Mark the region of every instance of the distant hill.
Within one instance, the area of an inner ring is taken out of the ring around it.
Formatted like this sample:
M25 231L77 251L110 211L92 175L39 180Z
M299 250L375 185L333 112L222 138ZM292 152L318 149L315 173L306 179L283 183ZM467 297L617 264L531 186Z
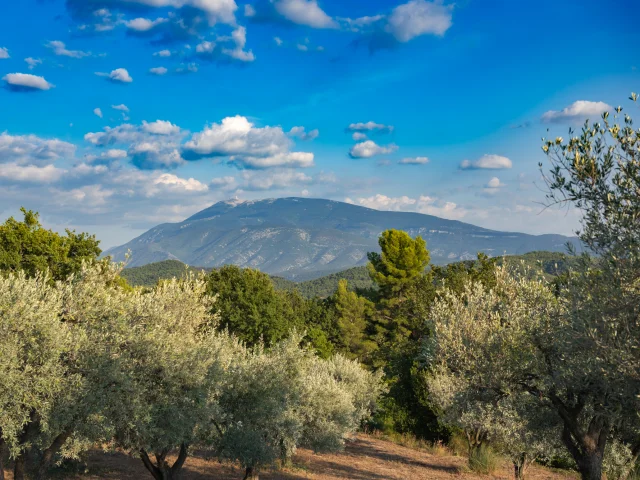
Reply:
M184 263L210 268L230 264L260 269L266 273L292 280L307 280L366 264L366 253L378 250L377 240L381 232L391 228L403 230L414 236L421 235L427 242L433 264L441 264L474 259L479 251L491 256L523 254L532 251L564 251L566 243L575 239L559 235L531 235L490 230L465 223L417 213L380 211L335 201L303 198L284 198L249 202L230 201L217 203L180 223L159 225L128 243L105 252L116 260L124 261L127 251L132 250L131 266L139 266L165 260L178 260Z
M360 266L327 275L316 279L299 282L289 280L275 276L271 277L276 288L280 290L289 290L296 289L306 298L318 297L326 298L336 291L339 280L346 279L351 289L358 290L367 290L375 287L365 266ZM522 255L506 257L499 259L498 263L505 261L511 266L522 266L536 272L542 272L549 279L565 272L577 264L578 259L558 252L533 252ZM208 270L203 268L189 267L177 260L168 260L139 267L127 268L121 274L131 286L153 286L161 279L179 278L184 275L187 270L196 271Z

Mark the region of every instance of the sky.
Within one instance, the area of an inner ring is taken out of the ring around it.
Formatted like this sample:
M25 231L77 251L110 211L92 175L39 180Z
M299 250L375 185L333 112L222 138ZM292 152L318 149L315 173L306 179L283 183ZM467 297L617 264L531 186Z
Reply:
M97 0L22 0L5 3L0 20L0 220L19 215L20 206L38 211L45 226L59 231L67 227L96 234L106 248L124 243L159 223L177 222L218 201L233 198L245 200L291 196L335 199L382 210L414 211L504 231L571 234L579 227L579 213L567 208L545 208L545 187L538 164L548 165L541 148L541 137L554 138L620 104L632 115L639 109L626 99L640 88L640 2L633 0L457 0Z

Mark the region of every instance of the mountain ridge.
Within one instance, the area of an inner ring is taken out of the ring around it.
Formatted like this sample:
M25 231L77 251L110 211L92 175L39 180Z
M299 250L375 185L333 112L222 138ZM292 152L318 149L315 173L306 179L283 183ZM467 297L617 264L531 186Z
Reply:
M383 211L332 200L287 197L251 201L229 200L218 202L178 223L165 223L155 227L124 245L104 252L118 261L124 260L127 251L131 250L130 266L138 266L169 259L178 260L186 264L214 267L230 263L246 267L257 268L272 275L279 275L289 279L315 278L366 263L367 252L378 250L377 240L381 232L390 228L403 230L414 236L421 235L427 242L433 263L442 264L475 258L480 251L491 256L521 254L537 250L564 251L567 242L571 241L578 246L577 239L555 234L533 235L492 230L455 220L449 220L421 213Z

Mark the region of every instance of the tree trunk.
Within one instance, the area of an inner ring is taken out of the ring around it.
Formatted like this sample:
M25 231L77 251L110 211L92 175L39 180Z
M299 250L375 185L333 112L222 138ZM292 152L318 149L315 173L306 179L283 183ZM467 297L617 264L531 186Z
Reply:
M56 453L58 453L64 444L73 432L73 428L68 428L68 429L59 434L53 441L51 445L44 451L36 473L36 479L39 480L46 478L48 470Z
M607 424L597 419L593 419L590 424L587 432L583 432L578 429L571 429L566 423L563 432L563 440L569 451L572 455L577 465L582 480L602 480L602 466L607 438L610 429Z
M512 459L514 467L514 478L517 480L524 480L528 464L527 457L526 453L523 453L518 456Z
M246 470L243 480L259 480L258 468L254 467L247 467Z
M25 459L26 453L22 452L15 460L14 467L14 480L25 480Z
M166 460L168 449L166 449L159 453L154 454L157 462L153 463L144 449L140 449L140 456L145 466L155 480L176 480L180 478L182 472L181 470L188 456L188 448L185 444L181 444L178 457L171 467Z
M4 467L4 460L6 455L7 449L6 444L4 440L1 435L1 430L0 433L0 480L5 480Z

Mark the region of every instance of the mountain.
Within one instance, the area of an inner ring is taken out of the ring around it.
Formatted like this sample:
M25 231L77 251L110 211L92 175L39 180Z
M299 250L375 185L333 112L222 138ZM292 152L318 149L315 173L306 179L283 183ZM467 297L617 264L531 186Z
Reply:
M421 235L427 242L433 264L443 264L475 258L478 251L492 256L522 254L533 251L564 251L566 242L571 240L577 245L576 239L558 235L532 235L490 230L469 224L417 213L380 211L337 201L302 198L282 198L257 201L226 201L217 203L180 223L158 225L125 245L108 250L105 254L123 262L127 251L132 251L129 266L133 267L170 259L202 267L215 267L227 264L256 268L270 274L300 281L314 278L367 263L367 252L378 250L378 238L381 232L390 228L403 230L414 236Z

